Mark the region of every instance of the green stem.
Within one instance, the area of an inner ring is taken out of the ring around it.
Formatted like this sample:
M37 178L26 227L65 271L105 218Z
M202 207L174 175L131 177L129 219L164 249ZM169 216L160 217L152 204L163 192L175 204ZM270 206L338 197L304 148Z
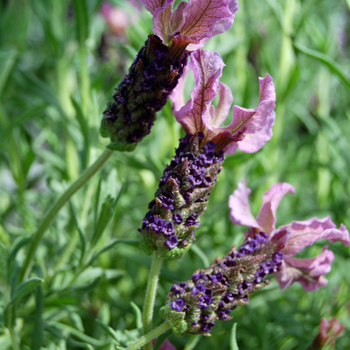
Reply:
M24 279L33 258L41 240L45 232L48 228L55 216L68 200L100 169L105 163L109 158L112 155L113 151L107 148L96 161L90 167L86 169L76 181L62 194L56 202L51 208L45 216L41 224L35 233L32 240L24 263L22 267L19 275L19 279L18 283L21 283Z
M158 283L159 274L163 259L159 257L155 252L153 258L153 259L149 276L144 304L143 313L143 331L144 335L151 331L152 325L153 312ZM146 343L144 350L152 350L152 343Z
M127 348L125 349L128 350L135 350L139 349L146 344L151 342L154 338L156 338L171 328L171 327L167 321L166 321L158 327L154 329L139 339Z

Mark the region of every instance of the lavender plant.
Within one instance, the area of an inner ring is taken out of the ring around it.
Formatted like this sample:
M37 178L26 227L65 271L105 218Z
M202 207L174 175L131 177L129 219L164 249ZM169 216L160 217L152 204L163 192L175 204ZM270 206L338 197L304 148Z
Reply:
M224 64L220 56L216 53L199 49L191 54L191 59L189 66L172 95L174 115L186 132L186 137L182 138L171 162L165 169L154 198L149 204L149 210L142 222L141 233L142 246L145 252L150 255L155 251L160 258L173 259L180 258L190 247L195 238L195 232L199 225L200 217L206 209L210 192L214 187L224 161L224 155L234 154L237 149L249 153L258 151L272 136L272 127L274 122L275 92L272 79L268 74L266 78L260 78L260 100L257 109L246 109L234 105L232 123L224 127L220 127L226 118L233 100L232 94L229 87L219 81ZM183 90L190 67L193 71L195 76L195 86L192 92L190 100L182 107ZM219 91L221 100L216 108L211 104Z
M151 34L137 55L128 73L117 88L113 96L113 101L109 103L102 120L100 130L102 137L109 137L111 142L108 147L114 150L125 151L132 151L141 140L150 132L156 117L156 112L162 109L182 75L187 62L188 52L203 45L210 37L228 30L232 25L238 6L236 0L193 0L188 3L182 1L173 12L174 0L143 0L146 9L152 13L154 25L153 30L156 35Z
M228 348L228 322L232 309L239 324L238 341L248 348L308 347L313 336L291 332L317 326L322 315L338 316L346 326L348 291L348 251L341 246L326 247L314 258L305 260L294 257L306 247L321 239L348 244L349 236L344 225L337 229L329 217L298 222L275 228L275 213L282 194L295 191L289 184L276 184L265 195L262 209L255 220L248 207L248 190L242 182L230 199L231 220L237 225L228 224L220 201L231 188L231 173L236 179L246 172L256 188L266 176L290 179L305 189L287 212L306 218L318 212L333 212L338 223L346 216L348 197L349 144L346 137L349 126L346 115L348 97L337 82L337 75L348 88L348 80L334 62L338 55L341 62L347 62L348 54L343 38L338 37L347 21L346 12L338 3L321 2L312 13L322 31L309 38L310 25L303 13L310 13L310 2L297 4L294 0L273 5L253 0L245 10L242 2L237 30L211 42L230 64L224 79L235 78L236 97L247 105L254 94L251 86L252 76L265 70L277 77L279 124L274 128L275 139L256 156L241 154L225 161L225 171L216 182L226 156L239 149L246 153L256 152L273 134L275 92L271 77L260 79L261 101L254 111L234 106L234 121L220 129L232 102L232 95L227 86L219 82L223 64L216 54L198 50L208 38L229 29L238 6L234 0L180 2L174 11L172 0L142 1L153 15L155 27L115 94L102 119L101 133L112 141L98 159L95 152L105 146L98 142L94 117L101 107L115 61L99 61L99 48L103 27L98 25L97 2L82 0L32 3L14 0L0 5L0 119L2 139L0 159L0 350L97 349L135 349L145 344L145 348L175 349L162 333L173 328L177 335L189 333L186 337L169 339L179 348L193 348L202 335L210 335L214 324L214 339L204 339L198 349ZM157 110L162 108L168 97L172 97L174 114L186 133L160 180L159 187L143 221L141 241L145 252L154 254L143 317L138 307L148 271L148 259L140 255L135 229L143 216L142 199L151 196L153 180L166 161L166 147L178 131L167 105L152 143L142 145L133 158L119 153L96 178L91 178L107 162L114 150L129 151L151 130ZM169 262L163 267L159 297L165 323L152 330L152 315L161 260L179 258L189 249L211 193L211 203L205 222L206 237L180 262ZM224 250L230 230L236 232L240 224L249 226L243 244L232 248L226 256L195 272L190 279L183 267L193 266ZM334 318L329 322L323 321L310 349L333 347L343 328ZM269 297L257 293L251 301L252 292L268 285L272 274L283 290L298 281L306 291L314 291L328 284L325 275L335 259L328 285L321 293L304 293L295 286L283 292L265 289ZM197 81L190 100L185 104L182 94L186 76L191 68ZM332 68L332 72L295 56L293 44L297 50L317 59ZM341 349L349 349L347 336L336 344ZM221 98L216 108L211 105L218 92ZM163 291L175 280L166 300ZM298 44L300 32L303 44L317 49L310 50ZM250 302L249 311L236 307ZM139 48L144 40L135 40L132 45ZM307 314L300 327L300 313ZM130 346L142 333L142 325L146 334ZM326 32L332 45L325 45ZM59 212L56 225L50 224ZM283 26L283 36L276 28ZM192 59L186 68L189 53Z

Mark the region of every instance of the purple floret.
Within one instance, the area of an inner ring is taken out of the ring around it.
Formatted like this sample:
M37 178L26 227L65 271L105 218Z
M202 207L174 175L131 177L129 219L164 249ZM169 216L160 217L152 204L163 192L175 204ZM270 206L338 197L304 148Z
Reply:
M231 309L226 309L228 310L220 310L219 313L219 319L223 320L227 320L229 315L231 311Z
M165 247L166 245L170 251L171 250L177 246L178 244L178 239L176 235L173 235L175 236L172 236L167 240L164 242Z
M223 280L223 276L221 272L218 273L213 275L209 275L209 276L213 283L217 283L222 281Z
M187 226L197 225L196 219L198 218L198 214L196 213L194 213L190 215L187 219L184 225Z
M183 222L183 218L181 214L174 214L172 218L174 219L172 220L176 222L175 223L179 225Z
M209 305L213 302L213 298L212 300L211 296L207 295L204 295L200 297L199 301L198 306L203 309L207 309Z
M215 324L214 322L210 322L208 323L202 323L201 326L201 331L203 331L207 333L210 333L211 328L216 325Z
M206 287L201 283L198 283L197 285L192 288L191 295L195 295L206 291Z
M179 312L181 311L185 304L185 301L182 299L180 298L175 301L171 302L170 301L170 305L171 309Z
M163 234L166 236L170 236L176 233L176 229L175 231L172 221L167 221L169 222L166 222L164 226L164 230Z
M171 291L175 294L184 294L187 287L188 287L187 283L183 282L179 283L181 284L174 283L171 289Z
M202 272L196 273L198 274L194 273L192 276L192 280L195 282L196 282L203 277L204 273L205 272L200 271Z

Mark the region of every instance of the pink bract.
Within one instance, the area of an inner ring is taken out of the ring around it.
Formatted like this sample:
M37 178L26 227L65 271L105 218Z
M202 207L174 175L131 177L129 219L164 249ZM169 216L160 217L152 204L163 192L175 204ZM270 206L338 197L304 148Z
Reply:
M294 221L291 223L275 229L276 215L276 211L279 203L285 194L290 193L294 193L294 187L287 183L279 183L275 184L264 194L262 207L256 219L253 216L250 209L248 197L251 191L246 185L245 181L239 183L237 188L229 198L230 216L231 221L239 225L249 226L249 230L245 233L245 237L253 237L257 232L262 231L269 234L269 240L275 240L284 241L283 246L280 250L285 256L284 261L275 276L280 285L281 289L285 289L295 282L300 282L306 291L314 291L327 284L327 280L323 275L329 272L331 268L330 265L334 258L334 254L325 247L321 253L314 258L310 259L304 259L292 258L296 253L320 239L326 239L331 242L341 241L344 245L349 246L349 232L343 224L341 224L339 230L329 217L321 219L315 218L304 221Z
M191 54L191 58L184 75L180 80L171 97L173 104L173 111L177 121L181 123L187 134L203 133L205 137L203 142L212 141L216 143L218 149L223 149L226 154L234 154L237 148L248 153L257 152L272 136L272 127L274 123L275 115L274 111L276 98L274 85L271 77L267 74L266 78L259 78L260 88L260 100L257 109L247 109L237 106L233 106L233 120L229 126L219 127L228 115L233 99L232 94L229 87L219 81L224 65L220 54L199 49ZM191 99L184 104L183 90L189 69L193 69L195 80L195 86L191 94ZM216 108L211 104L219 91L220 97L218 105Z
M141 0L147 10L153 14L153 21L154 25L153 30L162 40L166 44L170 43L176 35L182 35L184 41L196 44L188 49L192 50L201 46L211 37L227 30L232 26L234 19L235 13L238 9L238 5L236 0L190 0L189 2L181 1L175 10L173 10L174 0Z

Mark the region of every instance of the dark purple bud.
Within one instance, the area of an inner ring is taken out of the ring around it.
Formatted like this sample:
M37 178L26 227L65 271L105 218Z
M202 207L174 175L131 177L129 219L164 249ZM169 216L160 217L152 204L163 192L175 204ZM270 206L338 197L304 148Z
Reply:
M197 285L192 288L191 295L195 295L206 291L206 287L201 283L198 283Z
M171 291L175 294L181 294L185 293L187 287L188 287L187 283L183 282L179 283L181 284L174 283L171 289Z
M185 301L182 299L180 298L175 301L171 302L170 303L171 309L176 311L181 312L182 309L185 305Z
M176 224L180 225L183 221L183 218L181 214L174 214L173 217L172 217Z
M170 236L175 234L176 232L176 231L173 225L172 221L169 221L165 223L164 228L165 229L163 233L166 236Z
M201 326L201 331L208 333L210 333L211 328L216 324L214 322L210 322L208 323L202 323Z
M178 243L178 239L176 235L175 236L171 236L169 239L164 242L164 245L168 247L169 250L171 250L176 247Z

